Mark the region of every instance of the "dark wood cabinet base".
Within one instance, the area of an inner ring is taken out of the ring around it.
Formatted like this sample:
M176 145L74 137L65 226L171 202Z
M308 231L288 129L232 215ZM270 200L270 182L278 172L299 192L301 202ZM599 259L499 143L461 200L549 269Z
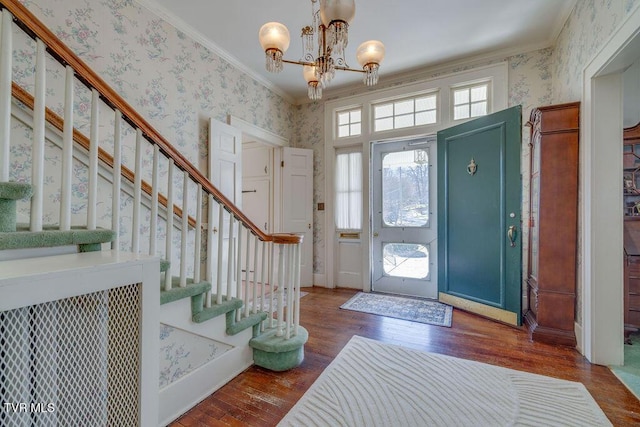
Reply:
M545 327L538 325L535 316L532 311L528 311L524 317L525 325L529 332L529 336L532 341L540 342L557 345L561 345L575 347L577 343L574 331L569 331Z

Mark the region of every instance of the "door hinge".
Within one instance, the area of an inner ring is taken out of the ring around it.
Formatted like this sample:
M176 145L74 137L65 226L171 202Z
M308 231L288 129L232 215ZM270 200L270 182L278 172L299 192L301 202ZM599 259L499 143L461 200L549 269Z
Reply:
M281 167L284 167L284 161L281 161Z

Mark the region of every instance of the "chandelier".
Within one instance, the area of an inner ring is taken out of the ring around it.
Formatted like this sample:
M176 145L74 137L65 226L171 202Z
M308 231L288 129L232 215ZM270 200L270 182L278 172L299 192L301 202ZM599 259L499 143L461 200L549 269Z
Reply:
M289 31L285 25L277 22L268 22L261 27L259 33L259 40L266 55L266 69L270 72L277 73L283 70L283 63L303 65L303 76L308 86L308 97L314 101L322 98L322 88L327 86L335 75L336 70L364 73L364 83L367 87L376 85L378 80L378 69L385 53L384 45L380 41L372 40L364 42L357 48L356 59L363 69L355 69L349 68L344 58L344 52L348 42L348 28L355 15L355 0L311 0L312 6L312 25L302 28L301 34L303 49L303 58L299 61L294 61L283 59L283 55L289 47L290 41Z

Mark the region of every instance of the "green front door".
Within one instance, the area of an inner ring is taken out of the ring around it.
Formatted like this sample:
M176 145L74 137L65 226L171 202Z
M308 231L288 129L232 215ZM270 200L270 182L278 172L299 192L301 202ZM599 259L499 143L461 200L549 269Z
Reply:
M454 306L514 325L521 325L521 180L520 172L521 144L521 106L516 106L439 132L437 145L438 159L438 281L439 299Z

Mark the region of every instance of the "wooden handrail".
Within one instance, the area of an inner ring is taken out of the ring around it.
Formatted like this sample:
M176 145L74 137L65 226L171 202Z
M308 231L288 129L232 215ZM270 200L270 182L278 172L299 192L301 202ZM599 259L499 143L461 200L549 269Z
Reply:
M72 67L78 79L90 88L94 88L99 92L101 99L115 109L119 110L125 119L135 128L140 129L147 140L158 147L164 155L174 160L174 164L180 169L187 172L193 181L201 185L204 191L209 194L238 220L261 240L284 244L293 244L302 242L302 236L294 234L288 235L269 235L265 233L257 226L227 198L194 166L158 132L131 106L87 65L65 45L42 23L24 6L16 0L0 0L0 5L8 10L14 16L16 23L20 26L30 35L43 41L47 47L47 51L60 62Z
M12 81L12 96L32 110L34 107L34 97L16 83ZM61 132L63 131L64 119L47 107L45 108L45 120ZM89 152L90 140L81 132L74 128L73 133L73 140ZM113 157L103 149L99 147L98 158L109 167L113 168L114 164ZM125 166L121 164L121 175L132 183L134 183L135 173ZM142 191L151 196L152 192L152 186L142 179L141 184ZM167 197L160 193L158 193L158 202L167 208ZM174 203L173 210L175 216L182 217L182 209ZM196 225L196 220L189 215L188 220L189 225L194 229Z

